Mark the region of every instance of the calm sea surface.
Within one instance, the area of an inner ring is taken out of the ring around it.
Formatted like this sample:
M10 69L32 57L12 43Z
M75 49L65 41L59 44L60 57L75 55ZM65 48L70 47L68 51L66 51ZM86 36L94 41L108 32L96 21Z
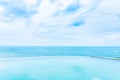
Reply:
M102 57L112 57L112 58L116 57L120 57L120 47L116 46L118 47L104 47L106 46L102 47L103 46L99 47L97 46L91 47L93 46L89 47L91 46L88 47L76 46L0 46L0 57L26 57L41 56L87 56Z

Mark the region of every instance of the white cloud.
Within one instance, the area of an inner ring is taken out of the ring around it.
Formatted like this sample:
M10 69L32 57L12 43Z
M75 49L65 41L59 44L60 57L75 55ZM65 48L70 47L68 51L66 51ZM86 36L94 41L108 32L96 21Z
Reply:
M111 0L103 0L101 3L101 4L98 9L97 8L98 13L109 15L113 15L118 14L120 13L120 9L119 6L120 8L119 4L120 6L120 1L118 0L117 1Z
M115 15L117 14L118 16L119 10L119 6L120 2L118 1L116 2L112 0L57 0L53 1L47 0L16 0L18 1L10 0L3 1L0 1L0 44L3 45L31 45L82 45L115 45L120 42L119 41L119 27L120 23L119 22L119 18ZM109 34L105 33L109 32ZM77 5L79 6L74 6Z
M30 6L35 6L37 4L38 0L23 0L24 3Z
M0 6L0 13L4 11L4 7L2 6Z

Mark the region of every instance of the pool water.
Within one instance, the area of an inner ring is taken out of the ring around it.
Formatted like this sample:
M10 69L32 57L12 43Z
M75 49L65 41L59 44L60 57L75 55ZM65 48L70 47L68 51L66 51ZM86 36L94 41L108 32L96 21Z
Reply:
M36 57L20 58L1 58L0 61L0 80L120 80L120 61L114 60L102 59L89 57L71 56L44 56L40 57Z

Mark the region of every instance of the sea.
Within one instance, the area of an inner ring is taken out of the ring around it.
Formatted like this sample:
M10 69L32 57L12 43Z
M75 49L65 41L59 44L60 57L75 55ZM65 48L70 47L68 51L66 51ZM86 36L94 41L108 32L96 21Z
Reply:
M88 56L95 57L110 58L119 58L120 56L120 46L0 46L0 58L6 58L21 57L29 57L44 56Z

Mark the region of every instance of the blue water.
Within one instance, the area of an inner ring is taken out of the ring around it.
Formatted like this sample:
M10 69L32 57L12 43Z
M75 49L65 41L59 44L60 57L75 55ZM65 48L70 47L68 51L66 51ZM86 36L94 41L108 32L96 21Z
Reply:
M33 57L28 59L24 58L16 58L12 59L10 58L7 60L0 60L0 80L120 80L120 61L115 60L103 59L98 58L84 57L83 56L81 57L76 56L68 57L58 56L60 57L54 57L50 56L52 57Z
M109 57L113 58L116 57L120 57L120 47L116 46L112 47L108 46L85 46L87 47L79 46L1 46L0 49L0 57L28 57L43 56L86 56L101 57Z
M0 80L120 80L120 61L108 59L96 58L94 57L110 57L114 58L116 57L120 57L120 47L88 47L66 46L62 47L64 46L59 47L55 46L51 47L52 46L35 46L11 46L1 46L0 49ZM85 57L87 56L95 56L93 57ZM15 57L19 57L20 58L15 58Z

